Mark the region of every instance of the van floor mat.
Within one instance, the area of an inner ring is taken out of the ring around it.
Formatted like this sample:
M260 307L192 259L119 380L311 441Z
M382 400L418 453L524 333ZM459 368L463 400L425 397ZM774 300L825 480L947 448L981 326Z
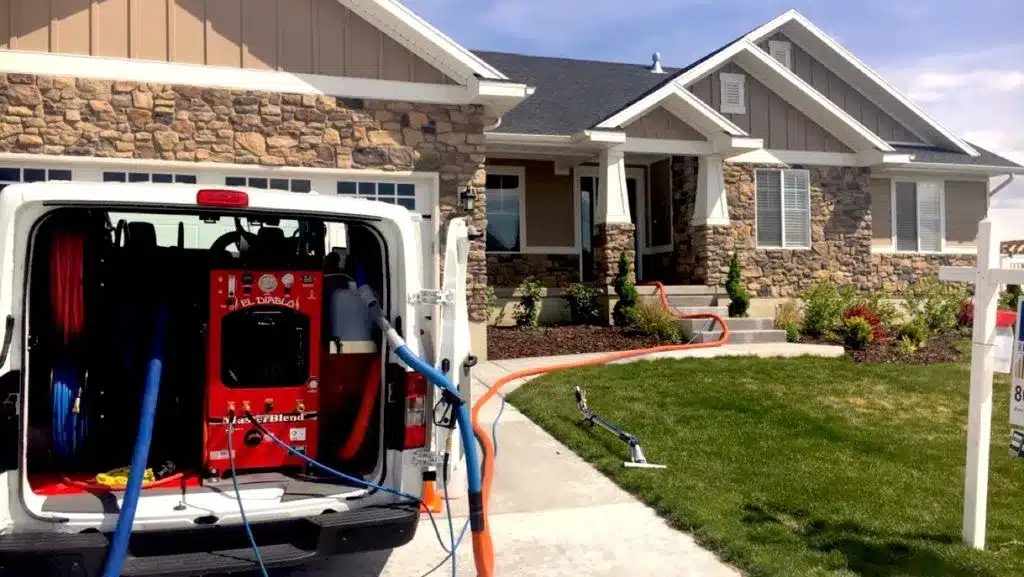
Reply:
M238 475L240 489L257 487L262 488L281 487L284 491L281 502L291 502L311 498L319 498L362 489L354 485L342 482L319 482L296 479L283 474L270 472ZM123 495L122 491L108 493L86 493L48 496L43 500L42 510L47 513L68 514L97 514L101 513L118 514L117 499ZM231 479L224 479L215 483L208 483L200 487L189 487L185 489L185 497L206 493L232 491ZM143 490L142 498L149 496L182 494L182 488L173 486Z

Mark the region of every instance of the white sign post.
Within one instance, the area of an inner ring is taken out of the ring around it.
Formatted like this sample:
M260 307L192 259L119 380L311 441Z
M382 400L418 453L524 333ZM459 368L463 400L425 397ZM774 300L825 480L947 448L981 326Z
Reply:
M979 224L977 259L976 267L941 267L939 276L942 280L974 283L975 287L973 336L971 363L965 486L965 500L963 514L963 541L976 549L985 549L989 460L990 454L993 374L996 364L996 321L1000 286L1007 284L1024 285L1024 270L1001 269L1000 243L1002 231L1019 230L1024 222L1024 211L1011 209L990 209L988 217Z

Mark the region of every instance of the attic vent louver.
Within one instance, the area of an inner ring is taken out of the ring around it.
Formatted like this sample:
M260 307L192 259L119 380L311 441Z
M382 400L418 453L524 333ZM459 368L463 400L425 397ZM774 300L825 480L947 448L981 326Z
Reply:
M656 52L652 55L653 62L651 68L651 72L655 74L663 74L664 72L661 65L661 57L660 53Z

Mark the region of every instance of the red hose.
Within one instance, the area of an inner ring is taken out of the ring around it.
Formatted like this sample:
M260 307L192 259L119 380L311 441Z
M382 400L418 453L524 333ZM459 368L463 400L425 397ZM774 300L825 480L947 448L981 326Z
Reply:
M381 361L377 357L372 364L365 385L360 407L354 423L352 432L340 453L341 459L348 460L353 459L361 447L367 433L372 412L376 402L381 378Z
M713 313L681 314L670 305L664 286L657 281L647 284L655 286L660 294L662 304L676 319L714 319L722 328L722 333L718 339L710 342L660 346L651 348L616 352L597 358L529 369L509 374L496 381L473 405L471 419L473 429L483 454L483 503L482 529L471 533L477 577L494 577L494 550L487 516L495 469L493 442L486 429L479 424L479 414L483 406L507 383L523 378L560 370L608 363L617 360L660 352L717 347L726 343L729 336L729 330L723 318Z
M50 292L54 320L56 327L63 335L64 344L68 344L71 338L79 334L84 326L84 292L83 285L84 263L84 239L79 233L60 231L54 235L50 253Z

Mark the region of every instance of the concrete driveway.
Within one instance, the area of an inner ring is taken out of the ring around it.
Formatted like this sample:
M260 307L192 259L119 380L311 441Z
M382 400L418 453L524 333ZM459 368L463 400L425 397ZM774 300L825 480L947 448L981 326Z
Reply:
M622 490L512 407L506 406L499 426L496 474L490 520L496 553L497 575L501 577L548 577L585 574L595 577L686 575L690 577L740 577L740 573L697 545L690 536L672 529L650 509ZM425 517L412 543L394 551L357 555L291 573L290 577L419 577L445 557ZM526 359L479 364L475 370L474 398L479 398L488 386L509 371L535 364L550 364L554 359ZM460 577L475 576L468 535L457 556ZM466 510L463 498L453 503L456 532L463 526ZM492 423L500 404L496 399L483 410L481 421ZM447 521L443 514L437 518L447 539ZM573 402L570 391L552 402ZM451 575L450 565L437 570L433 575Z

